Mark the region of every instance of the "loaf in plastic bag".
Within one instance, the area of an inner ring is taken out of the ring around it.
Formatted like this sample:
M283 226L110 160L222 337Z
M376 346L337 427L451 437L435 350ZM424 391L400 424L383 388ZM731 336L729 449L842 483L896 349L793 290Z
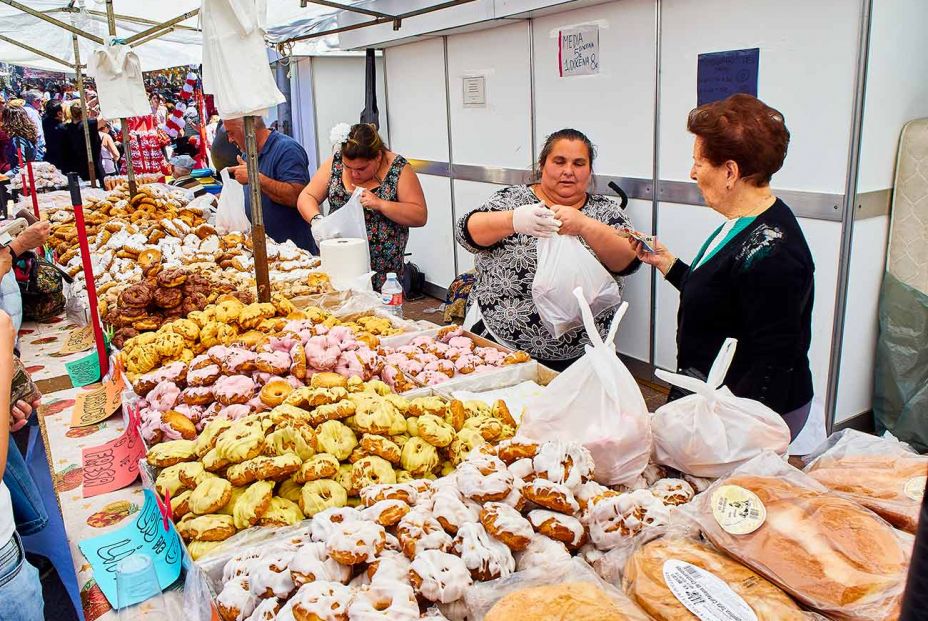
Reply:
M621 293L615 279L576 236L554 234L548 238L542 238L537 240L537 266L532 285L532 297L543 324L556 339L570 331L584 325L581 310L572 293L577 287L581 290L583 298L590 308L594 316L621 303Z
M806 474L833 491L870 509L898 528L913 534L916 530L928 473L928 456L919 455L905 445L894 439L877 437L848 428L834 434L820 447L806 458Z
M578 558L539 565L510 575L506 578L475 584L466 591L465 596L469 621L508 621L517 619L521 621L645 621L649 618L618 589L601 580L587 563Z
M712 619L756 619L760 621L804 621L807 617L787 594L750 569L702 543L687 537L671 535L653 540L637 548L625 566L623 585L626 593L653 619L661 621Z
M833 493L771 452L765 452L714 483L682 510L698 523L704 534L713 545L777 585L802 604L831 618L852 621L869 621L897 619L909 563L913 537L894 528L871 511Z
M713 478L725 475L736 467L766 450L782 454L786 452L790 441L790 430L780 415L760 402L735 396L722 384L735 353L737 340L730 338L725 341L704 382L692 377L657 370L655 375L671 384L694 392L657 409L651 419L655 461L695 476Z
M595 465L595 479L603 485L617 485L635 480L647 466L651 450L651 432L647 407L636 381L616 354L614 343L615 334L628 306L625 302L615 314L605 343L595 328L592 312L578 287L573 293L579 303L592 346L587 346L585 355L555 378L540 395L527 403L518 435L537 441L555 440L580 442L591 452Z

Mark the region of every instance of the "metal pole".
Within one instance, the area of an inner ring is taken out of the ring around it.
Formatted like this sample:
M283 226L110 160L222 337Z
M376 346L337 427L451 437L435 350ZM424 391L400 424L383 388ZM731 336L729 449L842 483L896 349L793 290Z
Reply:
M271 295L266 249L266 240L261 199L260 181L258 163L258 153L255 129L255 116L246 116L243 120L244 126L246 158L248 177L248 189L251 199L252 240L258 298L259 302L269 302Z
M120 118L122 134L123 153L126 160L126 165L128 185L130 197L134 196L137 192L137 187L132 159L128 130L128 124L125 118ZM109 35L113 39L116 35L116 25L113 4L113 0L106 0L106 11Z
M97 187L96 182L96 173L95 164L92 153L90 132L89 125L89 113L86 101L86 95L84 85L83 76L80 64L80 55L78 38L76 34L72 34L72 39L74 51L74 56L77 86L80 94L80 102L82 113L82 122L85 140L87 162L91 187Z
M67 61L42 51L4 35L0 34L0 41L3 41L35 54L63 65L69 68L73 68L71 63Z
M51 17L27 6L13 0L0 0L2 3L29 14L39 19L52 24L102 45L105 41L101 38L86 32L76 27ZM110 9L111 0L108 0L107 4Z
M838 389L843 346L854 222L857 199L858 175L865 94L867 77L872 8L873 0L861 0L857 65L846 182L842 218L842 235L839 255L838 278L835 300L830 360L825 405L826 433L831 434L837 412Z
M652 201L651 234L658 237L660 196L659 192L660 182L660 123L661 101L662 23L662 0L655 0L655 65L654 78L655 82L654 97L653 144L652 149ZM659 271L651 266L650 292L651 300L649 322L649 361L652 367L656 367L657 327L657 313L659 282Z

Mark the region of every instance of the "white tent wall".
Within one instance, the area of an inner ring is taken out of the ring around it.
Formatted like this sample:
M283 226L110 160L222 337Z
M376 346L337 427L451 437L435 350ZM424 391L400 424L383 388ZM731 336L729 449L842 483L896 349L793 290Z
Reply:
M816 290L811 357L815 389L814 415L823 418L831 365L832 335L842 231L840 218L849 164L862 0L783 1L749 0L733 5L725 0L660 0L660 106L655 106L657 0L621 0L603 3L564 3L562 12L521 15L530 19L486 21L476 25L450 24L446 13L442 25L461 29L396 41L403 33L377 40L371 28L342 35L342 43L385 44L393 146L406 157L425 161L418 164L430 207L430 224L411 233L409 250L432 284L446 288L452 276L473 264L465 251L446 252L454 221L525 171L549 131L571 125L587 133L598 147L597 175L628 177L640 198L630 202L629 211L637 227L651 231L653 205L657 207L657 234L683 257L692 257L709 233L722 222L719 215L697 204L695 185L688 178L693 138L685 131L686 113L696 105L696 74L698 53L760 47L759 96L783 112L793 136L786 164L773 185L795 209L816 261ZM918 0L875 0L868 97L894 102L873 104L866 110L861 165L861 193L889 188L899 130L903 121L924 114L926 84L911 77L925 74L925 42L915 35L928 6ZM842 379L835 420L840 423L868 408L877 293L885 244L886 210L860 214L854 239L870 247L854 245ZM626 296L633 309L618 338L621 352L663 368L674 368L677 293L659 279L652 304L650 270L643 269L629 280ZM560 27L598 22L602 64L599 75L559 79L555 59L557 40L550 35ZM463 108L462 78L470 74L486 76L486 108ZM891 51L898 23L906 23L906 46ZM647 182L659 175L662 200L654 200ZM520 3L496 1L495 15ZM900 99L895 99L904 75L909 83ZM660 136L655 162L654 119Z
M928 40L922 31L928 20L928 4L922 0L875 0L873 7L865 102L858 176L856 221L854 226L847 297L848 301L838 388L838 423L870 409L873 381L873 366L878 327L879 292L885 267L885 254L889 223L888 204L891 199L899 135L905 123L914 119L928 117L928 80L913 77L928 75Z

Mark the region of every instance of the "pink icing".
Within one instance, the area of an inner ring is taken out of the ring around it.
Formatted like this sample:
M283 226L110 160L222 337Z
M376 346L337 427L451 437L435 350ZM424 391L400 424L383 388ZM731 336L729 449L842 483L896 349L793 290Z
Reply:
M246 372L253 370L256 357L255 352L244 349L236 348L230 350L224 362L226 368L235 373Z
M244 417L251 413L251 409L248 405L242 404L236 404L232 405L226 406L219 411L217 417L235 421Z
M459 326L455 326L454 329L450 330L446 333L443 336L440 340L445 343L449 343L452 339L456 337L460 337L463 333L463 329Z
M326 336L315 336L310 339L306 346L306 351L307 361L309 365L318 370L333 370L339 362L339 356L342 354L341 349L335 341L330 339Z
M428 371L434 371L442 373L449 376L449 377L454 375L456 370L455 368L455 364L447 360L440 360L436 359L436 360L426 365L425 370Z
M349 378L355 376L361 377L364 380L365 371L364 367L355 352L351 351L347 351L340 354L335 370L339 374Z
M415 379L420 383L427 386L436 385L446 381L450 378L446 375L436 371L424 371L415 376Z
M336 345L342 350L355 349L358 347L358 343L351 329L344 326L334 326L329 330L327 335L330 341Z
M435 344L434 338L427 336L420 336L413 339L410 344L424 351L431 351Z
M416 375L424 370L425 366L422 362L414 359L407 359L397 365L406 375Z
M194 357L189 364L189 367L192 368L201 364L207 361L211 362L211 358L206 354L201 354Z
M147 400L153 409L160 411L165 411L174 407L180 395L181 389L174 383L166 380L159 383L147 396Z
M395 352L393 353L389 353L385 358L385 363L397 366L405 362L410 359L406 355L402 353Z
M217 397L221 395L229 397L232 396L245 395L252 396L256 388L256 384L250 377L242 375L233 375L219 378L214 387L214 393Z
M271 337L265 347L269 347L271 351L288 353L296 343L297 339L292 336L285 336L283 337Z
M453 363L457 371L460 371L466 368L473 368L484 363L477 355L467 354L459 357Z
M206 353L215 363L222 364L226 357L231 351L231 349L224 345L216 345L209 348Z
M396 351L405 355L406 357L411 359L416 358L422 354L421 350L419 348L412 345L405 345L397 348L396 347Z
M218 365L214 364L211 364L198 369L192 370L188 372L187 380L188 384L193 384L197 385L209 382L210 378L220 375L220 369Z
M453 348L457 348L461 349L472 350L475 346L474 341L468 337L462 336L457 336L452 338L448 342L449 346Z
M271 368L271 372L277 374L281 374L289 371L292 363L289 351L285 352L276 350L271 352L263 352L257 355L256 359L256 363L260 363L262 366L267 365Z

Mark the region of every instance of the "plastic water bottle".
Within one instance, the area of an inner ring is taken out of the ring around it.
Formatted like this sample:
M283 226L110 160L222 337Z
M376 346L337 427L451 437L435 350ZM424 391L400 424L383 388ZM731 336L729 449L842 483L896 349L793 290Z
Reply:
M381 289L381 300L385 311L390 314L400 318L403 318L403 289L397 278L396 273L391 272L387 274L386 280Z

